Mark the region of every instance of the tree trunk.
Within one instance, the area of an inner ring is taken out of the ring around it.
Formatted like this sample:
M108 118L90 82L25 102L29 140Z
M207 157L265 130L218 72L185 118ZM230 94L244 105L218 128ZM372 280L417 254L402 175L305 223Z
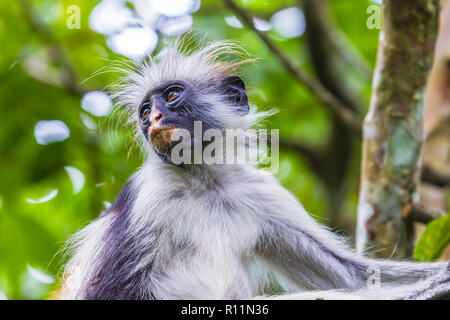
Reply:
M393 256L406 258L411 256L413 251L413 225L407 218L412 206L418 199L418 189L420 170L420 156L423 139L422 124L426 80L431 67L438 26L439 8L439 0L413 0L407 1L383 0L384 30L380 32L380 41L376 68L373 80L373 92L369 111L364 121L361 184L358 212L357 241L357 251L362 252L368 245L380 258Z

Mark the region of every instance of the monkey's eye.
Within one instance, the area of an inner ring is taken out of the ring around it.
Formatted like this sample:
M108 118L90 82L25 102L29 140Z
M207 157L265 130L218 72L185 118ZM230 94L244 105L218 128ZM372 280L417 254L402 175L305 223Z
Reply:
M172 90L167 94L167 98L166 99L168 102L172 101L179 96L180 92L180 90L178 89L174 89Z
M142 107L141 106L140 116L142 119L148 117L150 115L151 111L151 107L149 102L145 102L147 103L144 103Z

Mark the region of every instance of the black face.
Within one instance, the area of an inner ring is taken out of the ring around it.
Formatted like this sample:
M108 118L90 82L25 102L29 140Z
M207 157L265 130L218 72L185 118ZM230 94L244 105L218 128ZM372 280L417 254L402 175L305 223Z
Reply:
M181 81L170 81L159 86L150 91L146 98L139 108L139 116L140 126L144 135L148 140L149 136L148 132L151 126L156 124L161 127L172 127L183 128L190 130L193 125L193 121L190 110L192 110L194 96L192 88L187 82ZM157 117L156 111L160 113L160 118Z
M200 102L197 92L200 92L207 97L208 93L212 94L217 93L223 94L232 108L239 114L247 114L249 109L248 100L243 81L237 76L230 76L223 79L221 83L214 86L202 88L195 87L191 84L185 81L170 81L153 88L141 104L138 110L140 127L147 140L151 140L153 147L158 149L158 145L162 138L167 139L171 135L156 135L162 130L173 128L182 128L188 130L193 138L194 135L194 121L201 121L203 130L204 131L211 128L224 129L220 113L212 117L210 112L213 107L210 103Z

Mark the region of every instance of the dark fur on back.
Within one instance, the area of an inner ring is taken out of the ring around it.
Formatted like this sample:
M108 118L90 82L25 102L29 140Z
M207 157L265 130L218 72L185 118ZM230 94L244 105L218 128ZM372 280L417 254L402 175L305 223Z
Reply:
M150 292L140 290L142 279L150 279L151 270L151 265L145 269L130 276L129 270L139 263L142 258L133 248L135 241L128 231L130 214L132 208L135 201L135 192L132 191L132 181L129 181L123 188L115 201L106 214L114 215L114 219L109 229L104 238L105 245L100 254L100 259L96 267L95 274L90 281L86 293L85 299L103 299L107 300L116 299L118 300L155 299L154 295Z

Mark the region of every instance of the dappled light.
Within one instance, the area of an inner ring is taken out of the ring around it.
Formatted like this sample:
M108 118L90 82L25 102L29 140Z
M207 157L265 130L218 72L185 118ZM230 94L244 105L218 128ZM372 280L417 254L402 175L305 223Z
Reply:
M109 209L112 203L107 201L105 201L103 202L104 208L105 210Z
M280 10L272 16L270 21L273 27L277 33L284 37L289 38L293 38L301 36L305 32L306 26L305 19L302 11L299 8L293 7Z
M201 4L200 0L168 0L164 1L144 0L135 0L133 2L138 12L134 12L127 6L125 1L117 0L103 0L93 9L89 17L89 24L91 29L107 36L107 45L113 51L126 57L136 60L141 60L146 54L150 54L156 47L158 43L158 38L157 31L164 35L169 36L178 35L186 32L192 27L193 21L191 14L195 12L199 9ZM267 28L263 21L260 24L262 28Z
M87 128L91 130L95 130L98 129L97 123L96 123L94 119L93 119L88 115L84 113L80 113L80 118L82 122L86 127Z
M43 196L39 198L34 199L30 198L27 198L26 201L31 204L38 204L47 202L53 199L58 195L58 191L57 189L53 189Z
M123 1L109 0L104 0L99 3L91 12L89 18L89 25L91 29L102 34L106 35L110 35L119 32L124 28L128 26L135 25L139 23L138 19L135 18L132 11L126 7Z
M39 270L28 265L27 268L29 274L32 278L38 282L45 284L50 284L54 283L55 279L51 276Z
M191 28L193 23L193 19L191 15L183 15L185 16L171 17L163 17L165 16L160 17L157 23L157 28L165 35L170 36L182 34L186 32Z
M239 20L236 16L232 15L233 16L227 16L224 18L226 23L230 26L235 28L242 29L243 27L242 23Z
M253 20L255 28L260 31L267 31L271 29L272 27L270 23L262 19L256 18L256 16Z
M76 194L80 192L83 188L85 183L85 177L83 173L78 169L70 166L65 166L64 168L69 176L73 186L73 193Z
M171 17L181 16L186 14L195 12L200 8L201 2L200 0L166 0L162 1L158 0L150 0L151 5L154 10L159 13L166 16Z
M276 174L277 179L278 179L281 181L285 180L291 173L292 169L292 165L290 161L287 158L280 163L279 169Z
M81 101L81 105L84 110L87 111L93 115L99 117L108 115L111 110L113 106L109 95L101 91L93 91L86 93L83 97Z
M143 59L145 55L151 53L156 48L158 41L158 37L155 31L148 27L126 27L125 29L108 37L107 42L109 48L115 52L129 58L137 60Z
M63 141L70 137L70 131L66 124L59 120L44 120L36 123L34 130L34 135L37 143L39 144L46 145L51 143Z
M26 271L22 273L20 281L20 289L22 296L26 299L37 299L49 289L51 284L55 282L53 277L47 274L42 271L27 265Z

